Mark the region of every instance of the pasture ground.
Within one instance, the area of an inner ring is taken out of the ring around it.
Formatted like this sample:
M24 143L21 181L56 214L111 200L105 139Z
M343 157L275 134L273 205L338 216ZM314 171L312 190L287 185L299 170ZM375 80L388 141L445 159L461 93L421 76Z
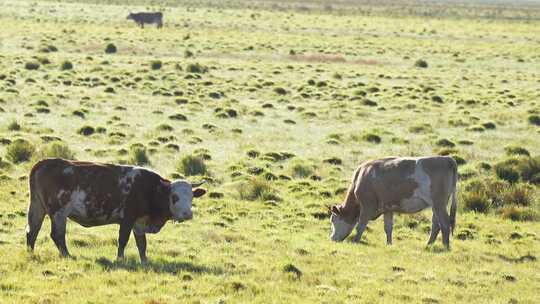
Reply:
M129 11L146 10L144 6L109 5L104 1L50 2L2 0L0 50L0 303L536 303L540 302L540 238L538 173L529 176L517 162L526 161L533 170L540 153L540 29L538 21L449 17L388 16L329 10L279 10L231 7L178 6L152 7L164 11L164 29L148 26L143 31L125 18ZM62 259L49 236L49 219L45 220L33 255L25 250L25 232L29 169L35 161L48 155L106 162L135 163L151 168L170 178L201 172L191 180L207 179L208 196L195 202L193 222L166 225L158 235L148 235L149 267L141 268L133 238L127 246L127 262L115 263L117 226L86 228L69 222L67 240L73 259ZM386 246L381 219L371 223L361 244L329 242L328 206L341 202L354 168L364 160L390 155L450 154L460 161L460 207L451 251L444 251L440 243L426 249L432 211L396 218L393 246ZM203 158L205 168L196 165Z

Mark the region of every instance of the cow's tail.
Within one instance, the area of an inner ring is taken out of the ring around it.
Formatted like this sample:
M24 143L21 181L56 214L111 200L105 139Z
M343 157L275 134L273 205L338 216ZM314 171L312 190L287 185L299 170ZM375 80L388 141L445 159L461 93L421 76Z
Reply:
M43 162L40 162L33 167L29 177L30 199L27 215L28 220L26 228L27 247L33 251L35 242L43 221L46 211L43 203L40 198L38 194L38 190L36 186L36 175L38 170L42 165Z
M453 234L456 224L457 202L457 186L458 176L457 165L455 161L454 160L452 161L453 169L452 192L451 196L452 202L451 200L450 215L450 223L451 233Z

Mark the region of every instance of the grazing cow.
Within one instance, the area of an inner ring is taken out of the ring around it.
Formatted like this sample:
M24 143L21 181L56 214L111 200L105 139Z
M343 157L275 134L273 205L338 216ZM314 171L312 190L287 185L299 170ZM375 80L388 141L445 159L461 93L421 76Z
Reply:
M27 245L32 252L45 215L49 215L51 222L51 237L62 255L69 256L65 238L67 217L87 228L88 227L119 223L118 251L117 258L121 260L124 256L124 250L132 230L142 263L146 263L146 233L158 233L168 220L183 221L192 219L192 197L200 197L206 193L205 189L197 188L201 184L192 184L183 180L171 182L163 178L156 173L147 169L137 167L57 159L45 159L35 164L31 171L29 180L30 190L30 203L28 212Z
M163 14L160 12L142 12L138 13L130 13L127 17L128 20L132 20L138 24L141 28L144 28L144 24L147 23L147 24L151 24L155 23L157 28L162 28L163 24Z
M384 225L388 244L392 243L393 212L404 213L415 213L429 207L433 210L431 235L428 242L428 246L434 242L439 232L442 231L444 245L449 248L449 233L454 230L457 204L456 199L457 165L454 159L450 157L437 156L433 157L403 158L393 157L369 161L362 163L355 172L344 203L331 208L331 216L332 230L331 239L335 241L343 241L350 233L357 224L357 233L354 239L355 243L359 241L367 225L368 221L373 220L384 214ZM447 202L452 195L452 202L449 216L447 210Z

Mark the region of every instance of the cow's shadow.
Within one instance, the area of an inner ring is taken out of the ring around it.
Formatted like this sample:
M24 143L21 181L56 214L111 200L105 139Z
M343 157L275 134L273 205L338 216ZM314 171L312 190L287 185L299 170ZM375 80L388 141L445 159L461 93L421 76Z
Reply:
M111 260L105 257L96 258L96 263L105 271L114 271L119 269L131 271L150 271L158 273L162 273L177 274L183 272L218 275L224 274L225 272L222 268L216 267L209 267L202 265L198 265L185 261L173 261L162 259L150 259L146 265L141 264L138 258L131 257L121 261Z

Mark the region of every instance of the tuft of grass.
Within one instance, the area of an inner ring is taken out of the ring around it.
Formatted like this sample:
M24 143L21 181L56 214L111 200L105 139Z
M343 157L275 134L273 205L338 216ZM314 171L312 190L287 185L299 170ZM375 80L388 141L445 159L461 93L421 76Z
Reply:
M105 53L108 54L112 54L117 52L117 48L113 43L109 43L109 45L108 43L105 49Z
M151 69L153 70L157 70L161 69L162 65L162 62L159 60L153 60L152 62L151 60L150 66L151 64Z
M78 130L78 134L84 135L85 136L89 136L95 133L95 131L94 127L90 126L83 126Z
M148 165L150 164L150 160L148 156L147 151L145 147L135 146L130 151L130 156L128 160L128 163L135 165L141 166Z
M529 206L532 204L534 195L534 190L532 186L528 184L522 183L517 183L511 185L504 190L502 197L502 199L505 204L513 204L521 206Z
M533 114L535 115L530 115L528 118L528 122L531 124L536 126L540 126L540 115Z
M40 67L40 63L36 61L29 61L31 62L26 62L25 65L25 69L30 70L38 70Z
M71 160L75 159L75 154L66 144L58 142L54 142L50 144L45 146L40 152L40 158L56 158L71 159Z
M367 133L362 136L362 138L363 140L368 142L378 144L382 142L382 138L378 135L373 133Z
M314 174L316 172L315 171L312 165L306 164L299 161L297 161L291 165L290 170L291 175L295 178L307 178Z
M241 200L246 200L250 201L263 200L263 201L270 200L279 201L281 200L276 191L271 185L269 181L261 177L253 177L242 183L238 187L237 191Z
M507 162L501 162L496 164L494 167L495 172L498 178L507 181L511 183L514 183L518 181L520 177L519 171L516 169L514 164L506 161Z
M501 214L503 218L512 220L513 221L539 221L540 219L540 214L535 210L531 208L525 207L520 207L512 206L510 207L506 207L502 209L501 210Z
M526 149L522 147L518 146L508 146L504 148L504 150L508 156L530 156L530 152Z
M428 66L428 64L426 60L422 59L417 59L419 60L415 61L414 66L416 67L423 68L427 68Z
M17 121L13 120L15 121L10 122L7 127L8 130L11 131L19 131L21 130L21 126L20 125Z
M186 66L186 71L189 73L202 74L208 72L208 68L198 63L191 63Z
M60 69L63 70L69 70L73 69L73 64L69 61L66 60L61 63Z
M182 173L187 176L204 175L208 173L206 164L205 164L204 160L201 156L197 155L185 155L177 164L177 171Z
M6 150L6 158L13 163L17 164L20 163L25 162L30 160L35 151L35 147L29 142L23 139L18 139L9 144Z
M468 211L472 211L482 213L486 213L490 211L491 207L491 202L488 196L484 192L480 191L475 191L471 192L466 192L462 195L461 199L463 206L464 210Z
M455 143L445 138L444 138L437 140L435 143L437 146L450 148L455 147Z

